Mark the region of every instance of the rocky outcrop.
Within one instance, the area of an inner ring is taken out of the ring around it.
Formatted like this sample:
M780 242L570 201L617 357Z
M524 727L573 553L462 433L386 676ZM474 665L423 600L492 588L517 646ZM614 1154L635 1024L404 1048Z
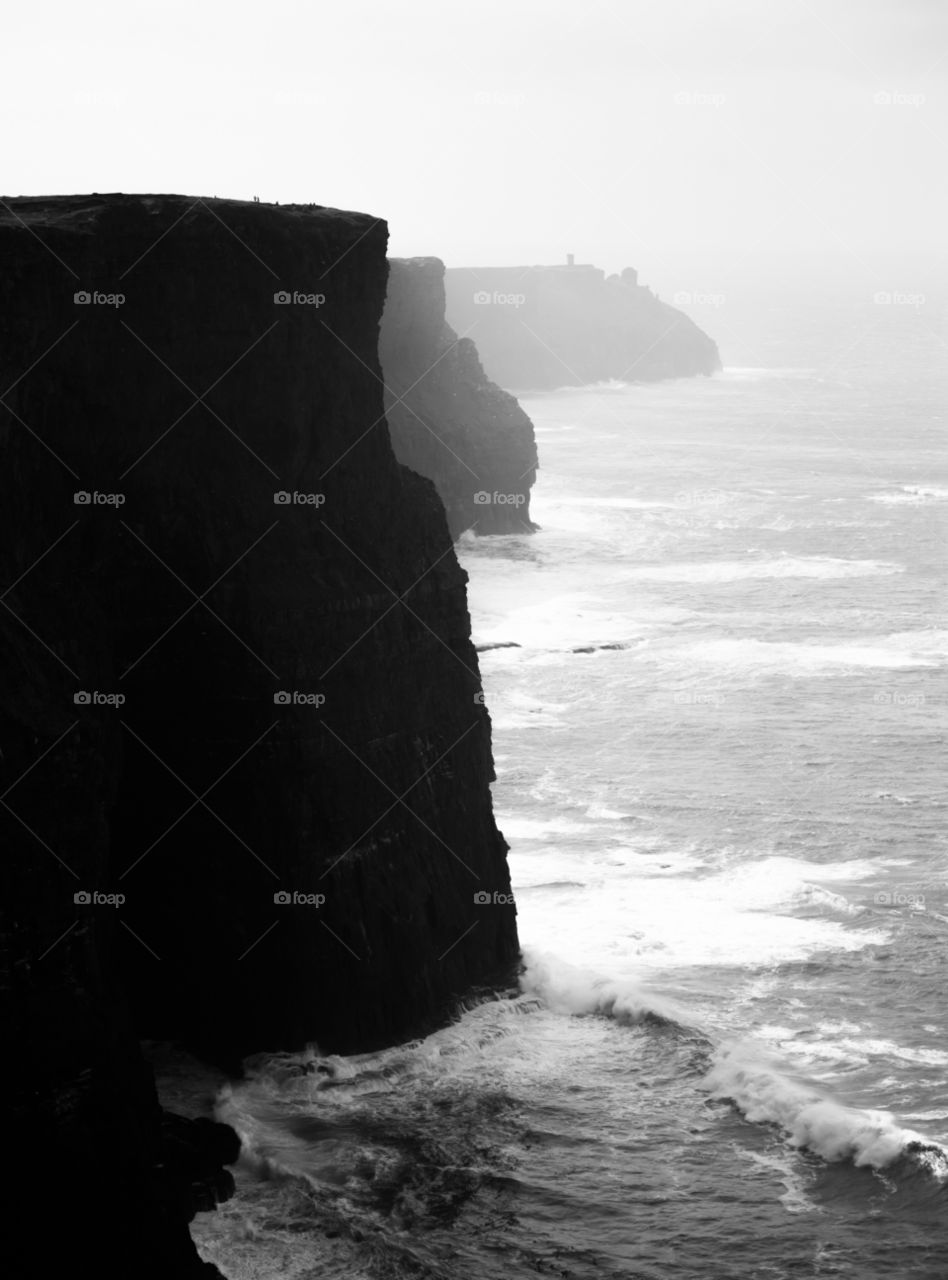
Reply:
M0 217L0 434L3 451L0 737L3 807L3 985L15 1151L24 1153L26 1196L41 1197L58 1230L37 1262L38 1275L89 1260L95 1275L202 1275L182 1218L227 1189L211 1158L173 1157L137 1036L177 1040L231 1065L247 1052L316 1042L327 1051L367 1050L426 1029L472 987L502 980L518 957L513 906L475 904L476 892L510 890L505 847L492 819L490 729L471 640L464 581L434 485L395 461L385 420L376 342L386 285L386 225L367 216L318 208L119 195L11 201Z
M681 312L665 303L638 282L636 271L630 268L612 277L591 265L497 268L451 269L446 273L447 316L450 324L474 338L487 375L506 388L548 388L607 380L642 381L711 374L721 367L716 343Z
M529 514L530 491L536 475L537 455L532 423L513 396L493 383L485 374L473 340L460 336L445 322L444 264L437 258L390 259L388 289L380 335L379 351L386 387L386 410L395 454L401 462L433 480L444 505L453 537L470 528L477 534L525 533L535 530Z

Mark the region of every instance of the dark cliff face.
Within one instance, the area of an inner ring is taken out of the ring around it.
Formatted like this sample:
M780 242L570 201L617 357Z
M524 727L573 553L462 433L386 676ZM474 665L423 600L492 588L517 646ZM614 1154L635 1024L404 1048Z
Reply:
M518 955L513 906L474 904L477 891L509 893L506 848L492 821L490 731L470 635L464 583L435 486L395 461L385 420L376 342L386 285L385 223L356 213L168 197L17 199L0 219L0 425L4 455L0 726L4 837L4 1000L14 1052L12 1096L18 1136L67 1179L84 1174L73 1217L91 1216L85 1238L189 1252L154 1183L161 1118L135 1036L178 1039L230 1063L246 1052L316 1042L325 1050L354 1051L388 1043L432 1025L458 995L508 974ZM146 1274L135 1256L124 1274Z
M446 273L447 317L454 328L471 332L488 376L507 388L548 388L606 380L641 381L711 374L721 367L716 344L684 314L658 299L649 289L639 285L632 269L611 277L591 266L452 269Z
M380 335L379 352L386 385L386 410L397 459L435 482L454 537L470 527L478 534L525 533L534 529L529 512L530 491L536 475L537 455L532 423L514 397L487 379L472 339L458 336L445 321L444 264L436 258L391 259L388 288Z

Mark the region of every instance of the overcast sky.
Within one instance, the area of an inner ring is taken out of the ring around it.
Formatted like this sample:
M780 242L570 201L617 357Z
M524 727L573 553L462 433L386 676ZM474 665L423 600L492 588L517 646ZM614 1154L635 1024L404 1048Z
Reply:
M612 270L635 263L647 279L670 280L680 260L748 262L758 253L820 252L857 266L888 250L942 253L947 217L948 5L941 0L473 0L341 0L332 4L271 0L251 6L209 0L35 2L5 9L0 64L4 136L0 185L7 194L103 191L162 191L317 203L370 211L389 220L393 254L436 254L452 265L560 261L567 251Z

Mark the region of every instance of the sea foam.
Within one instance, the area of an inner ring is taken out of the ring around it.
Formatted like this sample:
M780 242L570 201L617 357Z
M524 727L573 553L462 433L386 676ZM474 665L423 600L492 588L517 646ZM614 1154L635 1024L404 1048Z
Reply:
M889 1111L853 1109L820 1094L816 1089L792 1078L758 1046L740 1042L717 1048L704 1083L713 1097L732 1101L750 1122L776 1124L787 1136L792 1145L810 1150L829 1162L851 1159L855 1165L882 1169L918 1148L930 1155L926 1163L930 1171L941 1177L948 1176L948 1152L921 1134L901 1127Z

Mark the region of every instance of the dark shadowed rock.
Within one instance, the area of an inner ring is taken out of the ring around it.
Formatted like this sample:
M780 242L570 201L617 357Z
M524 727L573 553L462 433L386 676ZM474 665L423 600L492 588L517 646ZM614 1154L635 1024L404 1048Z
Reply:
M386 409L394 449L399 460L434 481L445 508L453 537L471 527L477 534L506 534L532 532L536 528L529 515L530 492L536 476L537 454L532 423L513 396L496 385L485 374L473 340L459 335L445 322L444 264L437 258L390 259L388 290L380 335L379 351L386 384Z
M387 280L385 224L360 213L164 196L103 196L13 200L0 217L0 429L3 451L0 766L4 806L2 997L10 1042L7 1091L21 1186L62 1227L37 1256L35 1274L56 1274L67 1259L99 1275L213 1275L199 1263L186 1229L186 1214L227 1194L225 1135L201 1138L198 1174L179 1149L181 1177L155 1174L169 1139L136 1036L182 1041L232 1066L248 1051L301 1046L307 1040L342 1053L384 1045L434 1026L462 993L505 976L518 958L513 906L475 907L476 890L510 890L505 848L490 811L490 722L482 700L461 572L434 484L395 461L385 420L376 340Z

